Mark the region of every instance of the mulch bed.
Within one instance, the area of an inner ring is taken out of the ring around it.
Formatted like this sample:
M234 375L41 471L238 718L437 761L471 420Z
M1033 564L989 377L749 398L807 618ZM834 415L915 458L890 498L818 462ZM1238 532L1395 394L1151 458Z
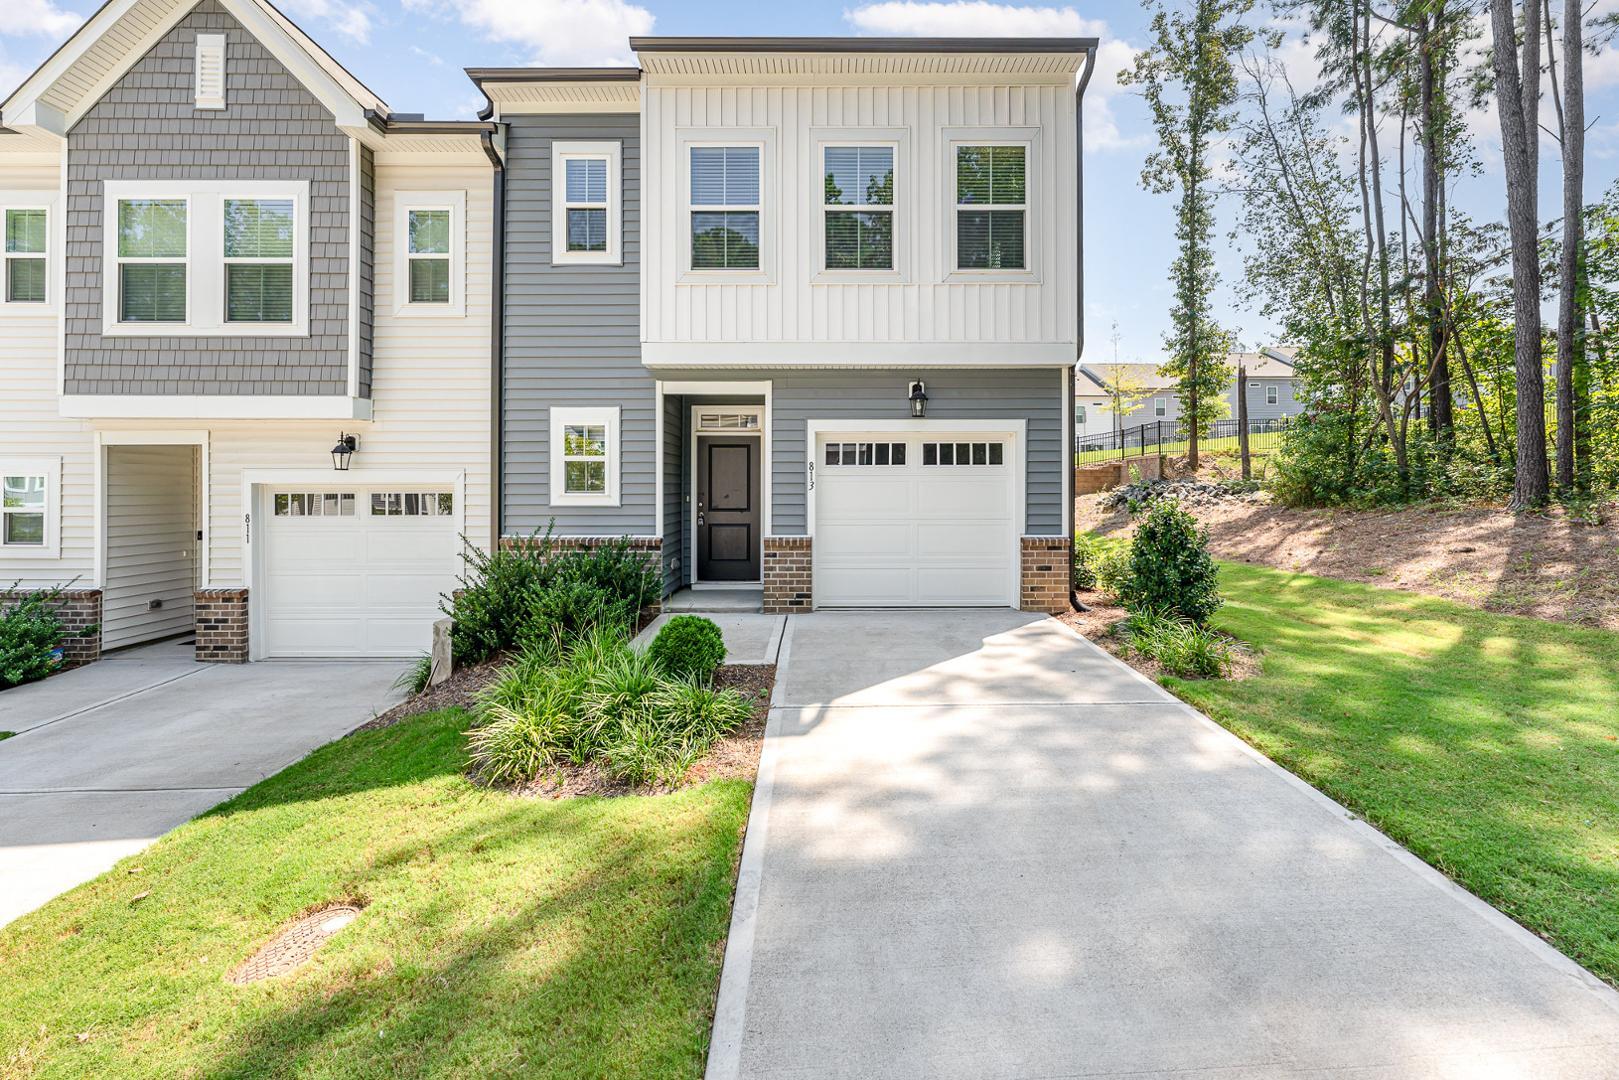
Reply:
M1168 673L1157 660L1143 656L1126 646L1115 630L1128 615L1126 609L1110 602L1105 593L1094 590L1078 592L1078 596L1090 611L1071 610L1055 617L1106 651L1156 682ZM1224 681L1241 681L1258 674L1262 666L1250 648L1234 639L1228 639L1232 644L1233 664Z
M446 681L419 694L410 697L356 728L355 733L389 727L408 718L422 713L455 707L470 708L478 693L497 678L501 669L508 661L510 657L500 656L485 662L456 669Z

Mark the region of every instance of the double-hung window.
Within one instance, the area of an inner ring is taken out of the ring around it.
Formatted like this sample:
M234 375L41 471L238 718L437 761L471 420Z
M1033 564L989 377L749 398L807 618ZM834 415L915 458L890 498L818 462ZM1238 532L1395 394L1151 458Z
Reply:
M393 285L396 315L434 317L459 317L465 315L465 269L466 191L430 191L402 190L395 192Z
M291 323L293 319L294 247L294 205L291 199L226 199L224 203L225 317L227 322L264 323Z
M48 233L48 213L45 207L5 207L4 212L4 302L8 304L44 304L47 299Z
M60 458L0 460L0 552L7 556L29 556L54 557L58 552L56 509L58 484L60 477Z
M451 212L448 208L422 208L407 210L406 253L408 261L408 302L412 304L449 304L451 259L450 246Z
M1264 389L1265 397L1265 403L1268 405L1277 405L1279 402L1279 387L1273 384L1267 384Z
M956 262L958 270L1027 270L1027 145L957 145L955 163L956 211Z
M619 505L619 409L615 407L555 407L550 410L550 470L551 504L556 505Z
M691 262L692 270L756 270L760 268L761 170L761 149L757 146L694 146L690 148Z
M1167 416L1167 398L1159 397L1154 399L1154 416L1162 418Z
M118 321L126 324L149 323L186 323L188 314L189 238L189 200L185 198L129 198L116 201L118 287Z
M616 141L555 141L552 145L553 202L552 263L622 263L620 177L622 145Z
M893 270L894 264L895 147L830 145L824 147L823 196L825 268L829 270Z

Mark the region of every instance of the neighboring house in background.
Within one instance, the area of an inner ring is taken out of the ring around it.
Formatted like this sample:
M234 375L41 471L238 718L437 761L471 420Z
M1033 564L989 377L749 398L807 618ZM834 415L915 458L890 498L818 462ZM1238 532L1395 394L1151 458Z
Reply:
M1156 364L1081 364L1075 403L1077 435L1102 435L1160 421L1178 421L1182 415L1174 379L1161 375ZM1231 420L1237 417L1235 372L1240 363L1248 372L1248 413L1250 422L1260 422L1298 414L1302 409L1302 386L1293 363L1293 353L1286 348L1274 347L1252 352L1229 353L1227 360L1235 376L1223 392ZM1118 416L1106 388L1117 383L1121 376L1126 384L1142 387L1139 403Z
M1094 56L1094 40L744 39L637 38L641 69L493 69L468 72L491 101L485 114L507 129L501 535L521 536L552 521L566 545L625 535L661 561L667 588L753 587L771 612L835 606L1004 605L1040 610L1067 608L1072 378L1080 339L1078 73Z
M439 599L461 569L459 535L491 542L490 424L492 200L499 130L488 122L432 123L395 113L269 4L254 0L110 0L0 106L0 202L8 243L0 316L7 384L0 398L0 471L5 484L0 583L37 587L73 581L71 620L102 623L98 647L113 648L196 630L198 658L230 661L279 656L403 656L427 649ZM358 438L350 469L338 472L332 452L342 434Z

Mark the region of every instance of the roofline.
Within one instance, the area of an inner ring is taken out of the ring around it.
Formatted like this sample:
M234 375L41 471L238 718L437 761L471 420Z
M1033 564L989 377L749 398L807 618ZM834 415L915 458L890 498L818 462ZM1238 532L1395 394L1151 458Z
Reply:
M365 115L368 124L372 129L384 134L416 135L433 134L468 135L479 135L496 132L499 126L495 123L475 120L399 120L384 116L373 110L367 110Z
M465 68L465 73L474 84L495 83L556 82L638 82L642 74L640 67L533 67Z
M108 8L116 0L104 0L95 10L87 15L79 25L17 85L11 88L8 94L0 103L0 113L16 97L18 93L38 76L59 54L63 52L82 31Z
M1105 383L1089 370L1088 365L1081 363L1079 367L1080 372L1097 386L1105 391L1107 389Z
M1057 38L1005 37L663 37L632 36L629 40L631 49L637 52L755 52L862 53L885 52L921 53L1078 53L1097 49L1100 40L1093 37Z

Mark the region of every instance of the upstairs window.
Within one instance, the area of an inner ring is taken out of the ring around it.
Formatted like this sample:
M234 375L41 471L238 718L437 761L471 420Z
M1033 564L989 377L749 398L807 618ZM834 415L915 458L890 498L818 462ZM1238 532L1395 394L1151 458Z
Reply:
M1266 385L1264 390L1265 394L1265 401L1267 405L1277 405L1279 402L1279 388L1275 385Z
M963 145L956 148L956 246L957 268L961 270L1027 270L1027 212L1026 169L1028 148L1023 145Z
M621 144L615 141L558 141L552 144L553 197L552 202L552 260L553 264L578 263L617 264L622 262Z
M691 231L691 268L695 270L759 269L760 265L761 151L757 146L725 147L691 147L690 169Z
M407 239L407 257L409 265L408 295L410 304L448 304L450 300L451 257L450 246L451 213L448 208L408 210Z
M9 304L44 304L47 299L47 280L48 214L46 208L8 208L4 209L4 301Z
M224 199L225 315L227 322L270 323L291 323L293 319L294 244L294 206L292 200L232 199Z
M890 270L894 268L894 146L828 146L824 148L824 215L825 267L830 270Z
M394 298L394 314L407 317L452 318L465 316L465 285L467 212L465 191L398 190L394 193L393 274L389 287Z
M118 317L122 323L186 323L188 310L187 295L189 252L189 200L181 199L120 199L117 204Z
M1154 399L1154 416L1161 418L1167 416L1167 399L1160 397Z

